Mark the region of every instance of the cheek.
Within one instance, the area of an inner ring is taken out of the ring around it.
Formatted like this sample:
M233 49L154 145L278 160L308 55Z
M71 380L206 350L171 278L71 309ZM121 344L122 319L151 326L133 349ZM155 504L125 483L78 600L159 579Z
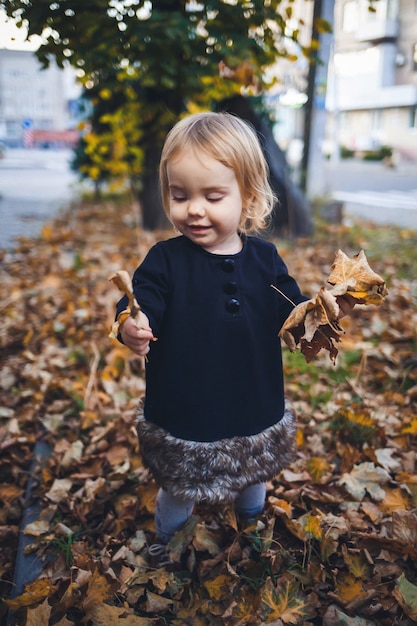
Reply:
M170 204L169 209L169 214L172 220L173 219L179 219L181 216L181 209L178 205L172 204Z

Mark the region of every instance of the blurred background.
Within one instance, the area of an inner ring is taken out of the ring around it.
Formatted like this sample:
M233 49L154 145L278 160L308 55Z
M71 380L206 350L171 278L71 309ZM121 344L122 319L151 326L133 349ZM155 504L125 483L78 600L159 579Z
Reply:
M4 227L0 237L0 246L8 246L18 234L30 234L57 209L81 193L124 192L140 203L142 227L151 230L165 225L158 194L156 174L160 148L167 131L181 115L205 109L228 110L249 120L257 129L270 165L272 180L281 202L273 223L273 233L285 236L307 236L312 233L315 211L336 222L348 214L417 229L417 4L415 0L302 0L254 3L234 0L211 2L130 0L88 3L85 7L76 2L49 3L41 9L36 3L0 1L0 215Z

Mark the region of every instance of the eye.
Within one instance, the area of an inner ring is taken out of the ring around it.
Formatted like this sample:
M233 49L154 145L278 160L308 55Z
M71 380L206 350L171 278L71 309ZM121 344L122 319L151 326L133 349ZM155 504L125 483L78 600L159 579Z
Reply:
M174 202L178 202L178 203L186 201L187 197L182 195L176 194L174 194L171 196L171 200Z
M220 201L222 200L224 196L219 194L213 194L208 196L207 197L207 201L211 203L215 203Z

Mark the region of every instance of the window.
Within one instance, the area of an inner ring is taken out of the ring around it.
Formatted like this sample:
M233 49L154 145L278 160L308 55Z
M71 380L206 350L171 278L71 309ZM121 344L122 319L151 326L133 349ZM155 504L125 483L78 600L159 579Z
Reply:
M417 71L417 43L415 43L413 44L412 53L412 69L413 71Z
M409 121L410 119L409 127L412 129L417 129L417 107L411 107L410 110L410 114Z

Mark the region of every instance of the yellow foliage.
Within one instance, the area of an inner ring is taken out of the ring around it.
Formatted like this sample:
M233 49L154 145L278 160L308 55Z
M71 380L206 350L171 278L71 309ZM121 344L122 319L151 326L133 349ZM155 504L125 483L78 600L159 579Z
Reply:
M361 580L356 578L353 574L342 574L337 577L336 588L335 590L338 598L343 605L347 605L354 600L360 597L366 597L366 594L363 589Z
M319 481L324 475L328 473L331 468L330 464L324 458L320 457L311 457L307 463L307 469L314 481Z
M112 93L110 89L106 88L100 90L99 95L102 100L107 100L111 98Z
M205 582L204 585L211 599L218 600L222 598L226 595L230 594L230 588L234 582L231 576L226 574L222 574L213 579Z
M391 513L396 510L406 510L410 508L410 499L407 493L400 488L396 488L392 489L385 487L385 496L381 504L381 509L389 513Z
M97 606L101 605L107 599L109 591L109 584L104 576L99 573L98 570L95 569L88 583L87 596L83 602L83 606L86 612L87 613Z
M296 444L298 448L301 448L303 445L304 447L304 433L302 429L298 428L296 432Z
M304 518L304 529L305 533L315 539L321 539L323 533L322 529L320 525L320 518L317 516L311 514L307 514Z
M356 579L365 579L369 576L370 572L370 565L363 554L352 554L348 552L346 546L343 546L342 549L344 561L350 572Z
M345 409L343 412L344 417L346 417L350 421L361 426L367 427L371 427L375 424L369 413L365 411L359 412L352 410Z
M11 610L16 610L22 607L29 607L38 603L51 596L55 588L52 582L49 578L43 578L33 582L25 586L25 591L20 595L13 599L5 599L4 601Z
M404 434L409 434L415 436L417 435L417 418L415 418L411 420L410 424L404 427L401 432Z
M268 502L274 507L275 511L279 513L283 512L284 513L290 518L292 517L292 507L291 503L290 503L285 500L271 496L268 498Z

